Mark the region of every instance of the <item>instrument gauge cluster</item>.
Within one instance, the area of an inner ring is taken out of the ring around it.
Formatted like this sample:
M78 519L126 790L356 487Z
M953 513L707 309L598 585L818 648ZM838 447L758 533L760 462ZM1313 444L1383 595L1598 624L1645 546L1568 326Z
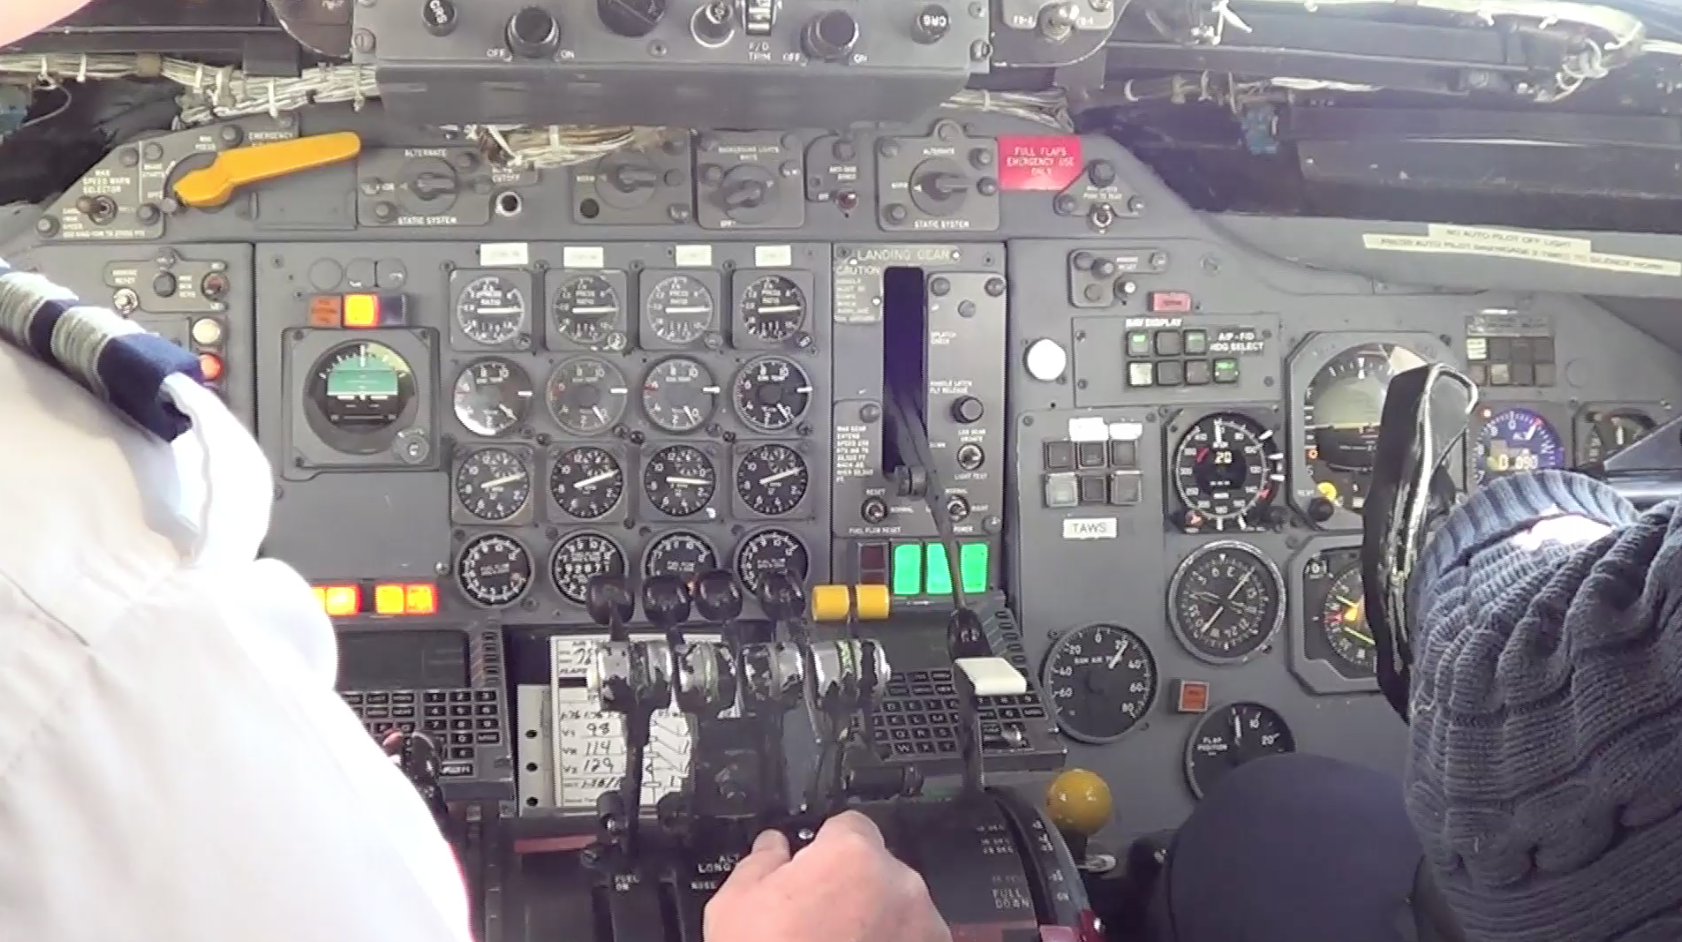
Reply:
M726 230L667 242L603 238L617 228L568 229L564 237L524 242L470 242L440 233L413 240L276 243L260 265L157 264L172 279L204 285L203 299L178 291L173 301L185 320L169 340L215 352L220 390L250 387L263 410L277 397L284 402L254 425L278 479L275 545L314 580L358 586L359 614L395 615L394 589L434 579L434 615L487 617L503 625L578 627L593 624L585 609L592 577L622 576L634 593L647 578L731 571L744 589L744 619L761 617L758 593L770 573L787 572L804 585L859 577L869 560L836 550L834 439L834 242ZM444 194L443 170L469 177L491 169L469 148L450 159L417 158L389 148L377 156L381 186L417 174ZM252 306L236 273L256 268L262 294L254 351L235 343L241 310ZM505 220L538 195L510 177L474 201ZM994 467L976 468L980 444L965 451L966 494ZM970 296L1003 305L979 280L945 296L954 304ZM279 383L241 372L249 362L283 364ZM141 290L136 314L151 318L169 305ZM460 220L441 203L424 215L443 230ZM1004 441L986 441L986 457L1003 466ZM977 520L1002 514L1002 498L980 508ZM884 541L876 568L884 579L890 550ZM167 281L148 268L143 288Z

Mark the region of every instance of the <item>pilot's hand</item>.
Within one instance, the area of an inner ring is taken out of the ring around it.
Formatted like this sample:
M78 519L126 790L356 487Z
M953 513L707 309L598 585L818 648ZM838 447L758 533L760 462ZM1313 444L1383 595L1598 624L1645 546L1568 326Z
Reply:
M951 942L951 933L936 910L921 876L890 855L876 826L860 813L848 812L826 822L813 842L792 859L787 839L777 831L765 831L705 909L704 942Z

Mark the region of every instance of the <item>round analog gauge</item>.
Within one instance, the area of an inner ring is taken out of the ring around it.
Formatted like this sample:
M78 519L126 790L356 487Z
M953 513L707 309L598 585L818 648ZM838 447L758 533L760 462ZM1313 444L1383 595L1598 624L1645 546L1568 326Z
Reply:
M812 387L808 375L798 364L784 357L768 356L751 361L738 373L732 387L732 400L737 413L748 426L763 432L776 432L790 428L806 411L811 401Z
M1566 464L1566 450L1560 434L1549 421L1533 410L1522 408L1509 408L1496 412L1490 409L1480 410L1485 421L1477 435L1474 456L1477 483L1482 483L1511 473L1544 469L1563 468Z
M655 337L669 344L689 344L701 339L706 332L714 328L716 316L716 302L712 291L694 276L679 274L668 276L657 282L649 294L646 307L647 325Z
M553 326L559 335L577 344L592 347L606 345L617 330L622 317L622 300L617 289L607 278L597 274L572 276L562 284L555 297L551 310Z
M576 519L597 519L612 511L622 499L625 488L625 476L621 464L611 452L593 445L569 449L558 457L551 471L549 485L552 497L563 512Z
M710 457L699 448L688 445L674 445L660 449L645 465L643 476L644 489L653 506L668 517L687 517L700 512L708 506L716 490L717 471Z
M491 274L474 278L461 289L455 301L455 320L462 334L475 343L486 346L506 345L519 336L525 326L529 310L525 292L510 279L503 275Z
M454 384L452 398L455 415L463 427L473 434L489 437L505 434L521 422L528 412L534 391L530 377L521 367L509 360L494 357L477 360L467 365L458 376Z
M1255 512L1271 504L1285 481L1284 456L1272 431L1248 417L1231 412L1204 416L1180 440L1173 459L1173 482L1177 495L1187 510L1186 521L1188 528L1222 530L1230 529L1243 530L1256 523Z
M410 364L391 347L375 342L350 342L334 348L318 359L307 384L306 397L312 408L311 418L319 421L315 431L333 439L328 443L344 452L370 454L384 450L390 442L382 437L372 442L356 440L384 432L400 422L416 401L416 381Z
M1657 423L1645 413L1633 410L1590 414L1588 429L1583 437L1581 461L1586 464L1604 462L1647 436L1657 427Z
M490 521L507 520L525 507L531 496L531 473L525 462L511 450L493 447L474 450L458 465L454 481L455 493L463 508L475 517Z
M765 576L771 572L784 571L799 584L804 585L809 574L809 558L807 549L797 536L786 531L773 529L758 532L744 541L737 550L735 558L736 571L749 595L757 598Z
M1107 743L1119 739L1142 719L1154 701L1158 686L1156 662L1144 641L1132 631L1115 626L1099 624L1084 627L1061 637L1048 653L1042 673L1043 686L1052 703L1058 725L1065 735L1085 743Z
M1324 640L1334 666L1344 675L1353 678L1372 677L1376 669L1376 643L1366 620L1363 584L1358 554L1352 551L1318 555L1309 561L1304 573L1304 589L1310 636L1317 632ZM1317 599L1319 608L1312 608Z
M642 401L645 413L653 424L668 432L681 433L695 430L711 419L714 413L719 389L712 375L704 365L688 357L672 357L655 364L645 380L642 391Z
M719 568L719 560L716 552L706 540L695 534L680 531L664 534L653 541L646 550L643 561L643 574L646 579L661 576L677 576L687 583L693 583L700 575Z
M739 460L736 470L736 485L738 494L746 506L761 515L772 516L787 514L799 505L809 489L809 471L804 458L792 448L779 444L765 444L753 448Z
M1281 716L1271 708L1255 703L1242 702L1227 705L1214 710L1203 717L1193 731L1187 745L1185 761L1188 783L1195 797L1202 798L1221 777L1247 762L1270 755L1286 754L1295 751L1294 736Z
M1171 580L1168 597L1170 623L1182 643L1198 658L1215 662L1241 661L1254 655L1272 638L1282 624L1284 615L1284 590L1282 578L1273 563L1249 545L1233 542L1217 542L1199 549L1181 563Z
M532 559L524 547L512 537L493 533L478 536L466 545L458 558L456 569L457 582L466 597L475 604L485 607L503 607L518 601L528 590L533 578Z
M586 603L589 581L597 576L622 577L626 574L626 562L623 552L610 538L592 533L580 533L569 537L556 546L550 560L551 579L562 596L573 603L582 604Z
M1396 374L1425 364L1424 360L1410 350L1393 344L1369 344L1344 351L1318 371L1308 386L1305 412L1306 460L1318 496L1339 507L1358 513L1362 511L1371 476L1379 426L1389 380Z
M567 431L581 435L599 434L620 422L627 406L629 390L625 378L618 368L604 360L593 357L579 357L562 362L550 377L546 389L546 400L551 413L559 425Z
M789 278L779 275L767 275L752 282L743 293L740 307L743 328L753 337L766 342L776 342L788 339L801 329L806 319L807 301L804 291Z

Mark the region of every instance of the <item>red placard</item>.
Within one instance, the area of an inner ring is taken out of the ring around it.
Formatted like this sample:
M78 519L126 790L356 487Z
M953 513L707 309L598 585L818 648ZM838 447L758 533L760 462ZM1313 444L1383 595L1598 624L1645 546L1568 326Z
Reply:
M997 139L1000 164L999 184L1003 191L1061 191L1074 182L1084 169L1081 140L1078 136L1066 135L1004 136Z

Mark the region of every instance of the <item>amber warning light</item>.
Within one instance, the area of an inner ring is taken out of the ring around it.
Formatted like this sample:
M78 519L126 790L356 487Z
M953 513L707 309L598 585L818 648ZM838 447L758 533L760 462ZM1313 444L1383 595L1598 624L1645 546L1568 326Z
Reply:
M312 587L316 598L326 614L333 617L346 617L368 614L384 616L423 616L437 614L438 602L436 586L430 583L382 583L371 585L371 591L364 591L364 585L352 583L339 585L319 585Z
M308 317L309 326L319 328L369 329L383 327L406 326L406 296L399 294L382 294L354 293L341 295L320 295L312 297L309 302Z

